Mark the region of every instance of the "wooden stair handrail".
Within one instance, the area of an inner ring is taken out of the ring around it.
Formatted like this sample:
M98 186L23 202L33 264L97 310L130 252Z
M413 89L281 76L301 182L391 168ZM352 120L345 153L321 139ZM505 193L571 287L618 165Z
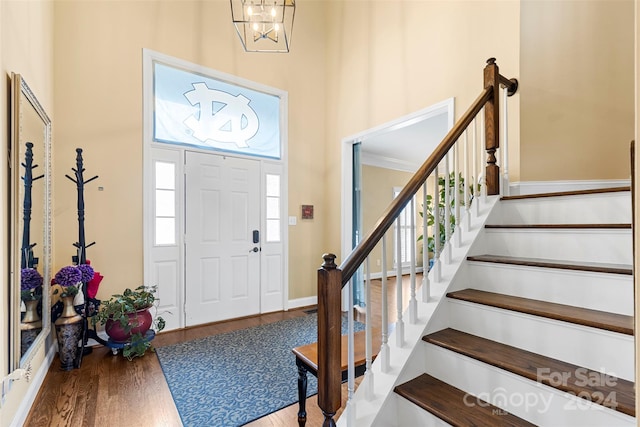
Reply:
M339 267L342 272L342 287L346 284L358 268L381 239L407 204L435 169L465 130L473 121L482 108L487 106L485 121L487 128L493 128L488 132L486 142L487 149L490 159L489 164L493 156L493 164L486 169L491 167L496 169L494 153L498 146L498 119L499 115L498 106L499 92L493 89L498 85L507 86L509 97L517 92L518 82L516 78L508 79L500 74L494 58L489 58L484 70L485 80L485 87L477 98L447 134L429 157L415 173L399 194L390 204L376 223L373 229L345 259ZM487 194L494 195L499 193L499 179L494 179L491 184L494 188L488 188ZM489 139L495 139L493 143L489 145ZM495 177L499 177L498 171Z
M335 263L336 255L328 253L323 255L324 263L317 272L318 302L318 404L324 415L323 427L335 426L334 416L341 405L341 371L340 367L341 351L340 347L341 335L341 289L350 279L371 252L406 206L482 109L485 108L485 148L487 155L487 162L485 174L486 192L489 196L499 194L500 173L495 154L499 146L499 86L507 87L509 97L517 91L518 83L516 79L508 79L500 74L495 58L489 58L484 69L484 88L480 94L409 181L387 208L372 230L345 259L339 267Z
M472 122L476 116L493 95L493 88L489 87L484 89L472 105L448 133L430 156L415 173L396 198L390 204L376 223L373 229L345 259L339 267L342 272L342 286L344 286L391 226L395 220L427 179L464 131Z

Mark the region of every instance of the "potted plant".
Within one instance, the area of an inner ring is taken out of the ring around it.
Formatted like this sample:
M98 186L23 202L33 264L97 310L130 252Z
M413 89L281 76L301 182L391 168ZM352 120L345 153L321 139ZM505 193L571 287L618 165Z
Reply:
M455 211L455 173L451 172L447 180L442 174L438 179L439 197L439 216L438 233L440 241L440 247L444 246L446 239L446 230L445 223L446 215L449 215L450 232L453 233L456 224ZM434 203L432 194L428 194L426 206L427 222L427 226L433 227L435 223ZM464 177L459 173L459 185L458 190L460 197L459 203L461 207L465 207L466 203L464 199ZM479 193L481 184L477 184L477 188L474 189L474 184L469 187L470 193L468 203L472 203L475 194ZM433 236L428 236L427 243L427 248L430 254L435 252L435 241ZM448 213L445 212L445 194L447 187L451 198L450 203L450 209ZM417 239L418 243L425 237L421 235ZM424 217L424 210L419 212L420 217Z
M155 326L155 331L161 331L165 325L164 319L158 315L154 320L149 310L156 305L157 300L156 293L157 287L142 285L132 290L128 288L121 294L113 294L108 301L101 301L101 308L93 319L94 324L99 323L105 327L105 331L114 343L127 343L123 347L123 355L130 360L136 357L144 355L147 350L154 350L146 331Z

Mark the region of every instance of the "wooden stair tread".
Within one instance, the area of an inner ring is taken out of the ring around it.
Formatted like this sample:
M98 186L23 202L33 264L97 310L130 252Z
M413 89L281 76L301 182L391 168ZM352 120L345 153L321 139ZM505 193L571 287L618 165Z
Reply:
M587 399L631 416L635 416L635 396L634 383L575 365L456 330L448 328L425 336L424 341L464 355L529 379Z
M547 259L505 256L484 254L485 255L468 256L466 260L470 261L494 263L515 265L548 268L572 270L605 273L633 275L632 265L628 264L596 263L582 263L574 261L553 260Z
M501 197L501 200L505 201L514 200L529 199L538 198L553 197L566 196L579 195L598 194L629 191L632 189L626 185L622 187L615 187L598 189L582 190L572 191L556 192L542 193L522 195L506 196Z
M453 426L465 427L470 426L534 426L534 425L514 415L500 409L486 402L467 394L463 391L433 377L427 374L423 374L395 388L393 391Z
M634 327L634 321L633 316L629 316L567 305L495 293L472 289L467 289L448 293L447 297L524 313L543 317L602 329L629 335L633 335Z
M627 229L631 230L632 226L630 223L620 223L598 224L564 223L566 224L486 224L485 229Z

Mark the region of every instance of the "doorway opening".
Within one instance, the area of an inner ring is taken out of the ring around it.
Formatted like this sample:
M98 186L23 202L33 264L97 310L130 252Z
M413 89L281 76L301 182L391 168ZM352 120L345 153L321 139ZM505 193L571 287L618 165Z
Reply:
M403 117L343 139L342 150L342 230L343 254L350 253L361 237L368 232L393 197L393 187L402 187L434 150L454 124L454 97L443 101ZM353 297L355 305L362 305L363 285L362 274L357 273L354 277ZM374 271L380 269L380 263L378 259L372 265L373 277L377 276ZM343 310L347 310L348 294L343 296ZM388 275L396 275L393 271ZM393 265L392 261L386 265Z

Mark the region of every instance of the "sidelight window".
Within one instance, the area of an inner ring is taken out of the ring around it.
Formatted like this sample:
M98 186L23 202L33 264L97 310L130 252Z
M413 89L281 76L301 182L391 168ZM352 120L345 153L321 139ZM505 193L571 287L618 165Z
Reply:
M154 243L159 246L176 244L176 209L175 163L156 161L154 167L154 178L155 186L154 190L155 202L154 204L155 212L154 216L155 220L155 236Z

